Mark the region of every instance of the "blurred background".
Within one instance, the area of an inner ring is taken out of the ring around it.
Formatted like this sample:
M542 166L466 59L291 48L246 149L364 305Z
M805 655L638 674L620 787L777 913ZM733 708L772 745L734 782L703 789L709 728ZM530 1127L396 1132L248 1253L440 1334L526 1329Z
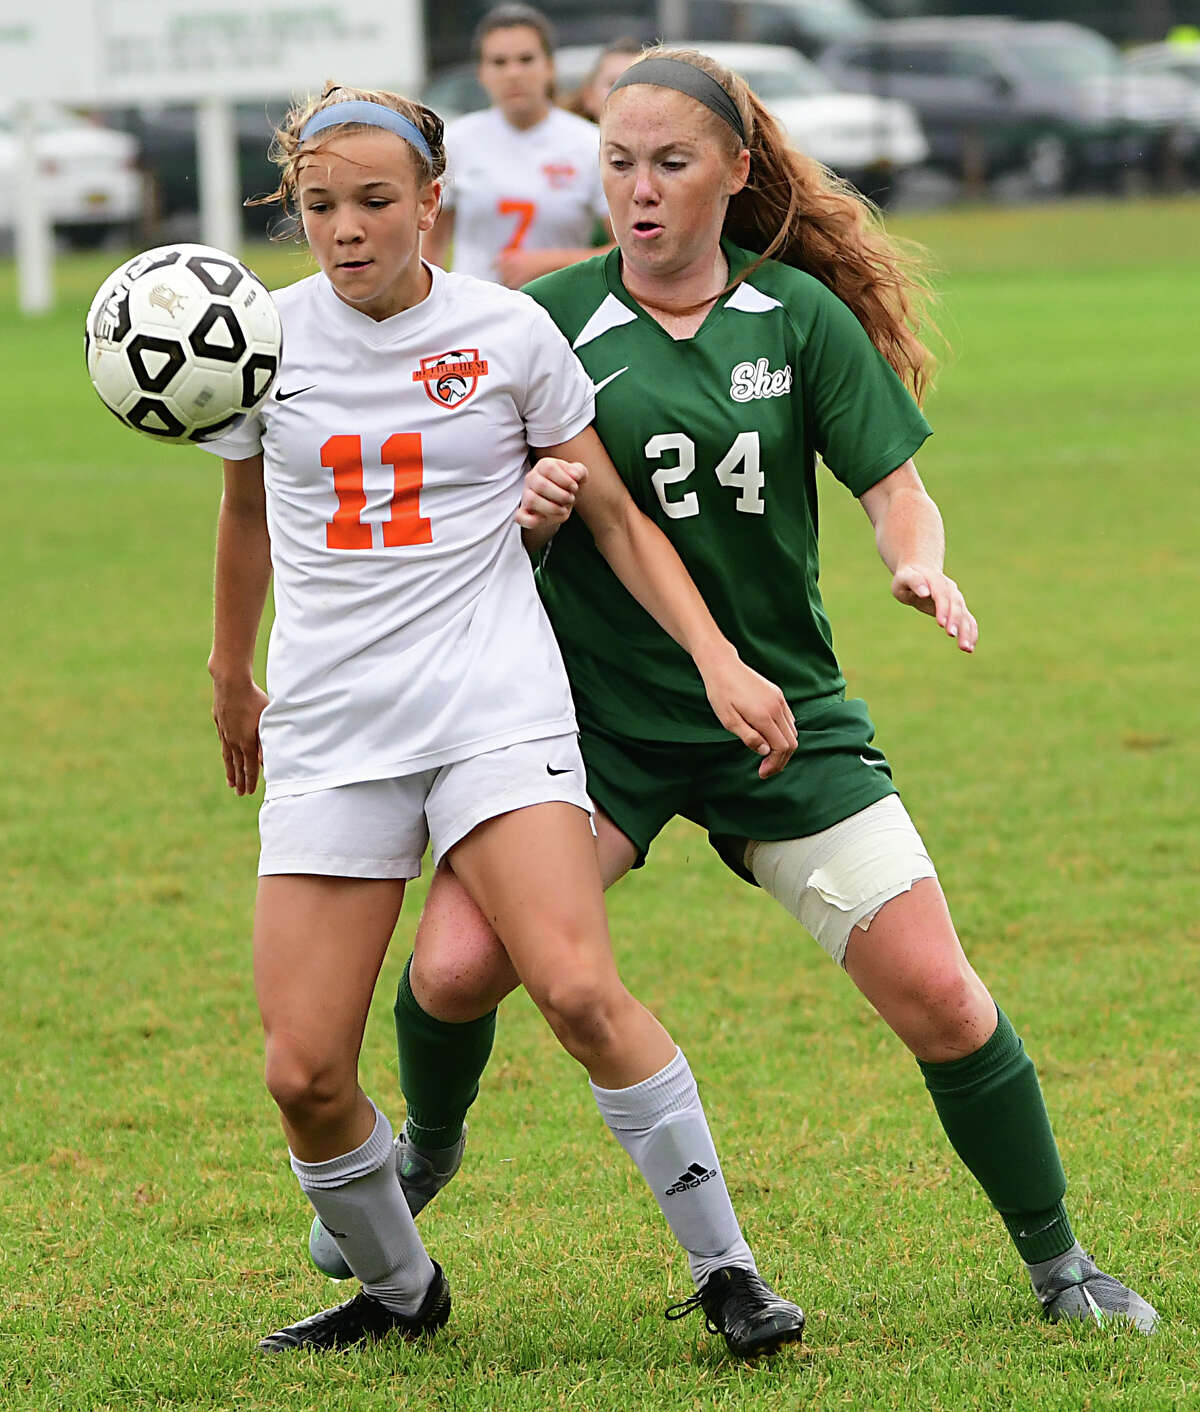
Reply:
M709 49L747 78L783 122L799 146L847 177L882 205L914 210L970 202L1041 202L1087 193L1125 196L1180 192L1200 186L1200 0L1018 0L1003 7L921 0L612 0L547 0L543 6L558 33L558 96L567 102L585 79L601 48L619 36L645 42L661 37ZM57 242L72 247L152 243L199 236L201 203L197 151L204 108L160 102L88 111L50 103L37 104L37 159ZM489 0L419 0L424 46L422 96L446 118L485 105L469 52L471 31ZM236 104L237 179L243 199L273 189L275 174L265 154L273 124L286 106L288 94L265 92ZM12 114L0 97L0 247L11 246L18 161ZM253 207L241 213L244 237L265 236L272 216Z

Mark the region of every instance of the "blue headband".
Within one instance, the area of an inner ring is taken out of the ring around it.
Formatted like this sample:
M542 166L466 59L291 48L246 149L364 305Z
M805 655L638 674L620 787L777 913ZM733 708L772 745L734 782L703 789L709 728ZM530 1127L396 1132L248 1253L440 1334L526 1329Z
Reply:
M425 137L414 123L389 107L371 101L351 100L337 103L320 110L303 127L299 136L300 143L331 127L354 123L386 129L400 136L415 148L429 165L433 165L431 150Z

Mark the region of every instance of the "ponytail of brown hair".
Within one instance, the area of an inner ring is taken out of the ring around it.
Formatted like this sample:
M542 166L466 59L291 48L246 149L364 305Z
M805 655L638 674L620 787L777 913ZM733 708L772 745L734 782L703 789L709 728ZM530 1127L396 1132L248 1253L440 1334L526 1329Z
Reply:
M747 185L730 199L722 234L759 256L721 291L727 294L769 258L800 269L819 280L849 307L879 351L920 402L930 386L937 361L919 334L938 332L927 310L932 300L926 281L926 264L920 247L900 242L885 231L875 208L849 185L820 164L795 149L778 123L742 79L704 54L692 50L661 48L648 51L644 57L660 55L685 61L709 74L731 95L743 119L750 162ZM742 144L726 120L704 111L711 133L735 156Z

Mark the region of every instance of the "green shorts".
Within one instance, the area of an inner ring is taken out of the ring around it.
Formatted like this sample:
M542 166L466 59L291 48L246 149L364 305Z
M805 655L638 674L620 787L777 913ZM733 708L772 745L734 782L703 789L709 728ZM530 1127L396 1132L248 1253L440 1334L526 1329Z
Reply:
M682 744L631 739L581 725L580 742L586 766L589 795L638 849L637 867L643 864L652 841L671 818L679 814L708 830L710 844L733 871L750 883L755 882L742 862L747 841L774 841L815 834L896 791L884 754L871 746L874 728L864 702L833 697L797 710L798 747L785 770L766 780L758 778L759 759L737 740Z

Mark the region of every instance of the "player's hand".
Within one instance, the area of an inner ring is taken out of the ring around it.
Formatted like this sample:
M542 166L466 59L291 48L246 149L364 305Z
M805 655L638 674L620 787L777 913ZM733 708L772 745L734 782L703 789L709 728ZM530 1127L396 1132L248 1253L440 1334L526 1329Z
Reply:
M240 796L254 793L257 787L262 761L258 722L269 698L253 680L232 683L214 679L213 717L219 736L228 786Z
M969 610L962 593L955 581L939 571L930 570L916 564L902 564L896 569L891 586L892 594L899 602L933 617L950 638L956 639L960 650L971 654L975 649L979 634L977 622Z
M518 289L543 274L558 267L553 261L549 260L545 251L518 248L502 251L496 258L494 264L499 281L509 288Z
M798 746L794 716L780 688L742 662L733 648L727 645L727 650L713 663L698 664L710 704L721 723L750 749L763 758L758 773L764 779L782 771Z
M579 489L587 478L587 466L580 462L571 462L553 458L543 458L526 473L521 503L514 519L523 529L540 529L554 531L570 517Z

